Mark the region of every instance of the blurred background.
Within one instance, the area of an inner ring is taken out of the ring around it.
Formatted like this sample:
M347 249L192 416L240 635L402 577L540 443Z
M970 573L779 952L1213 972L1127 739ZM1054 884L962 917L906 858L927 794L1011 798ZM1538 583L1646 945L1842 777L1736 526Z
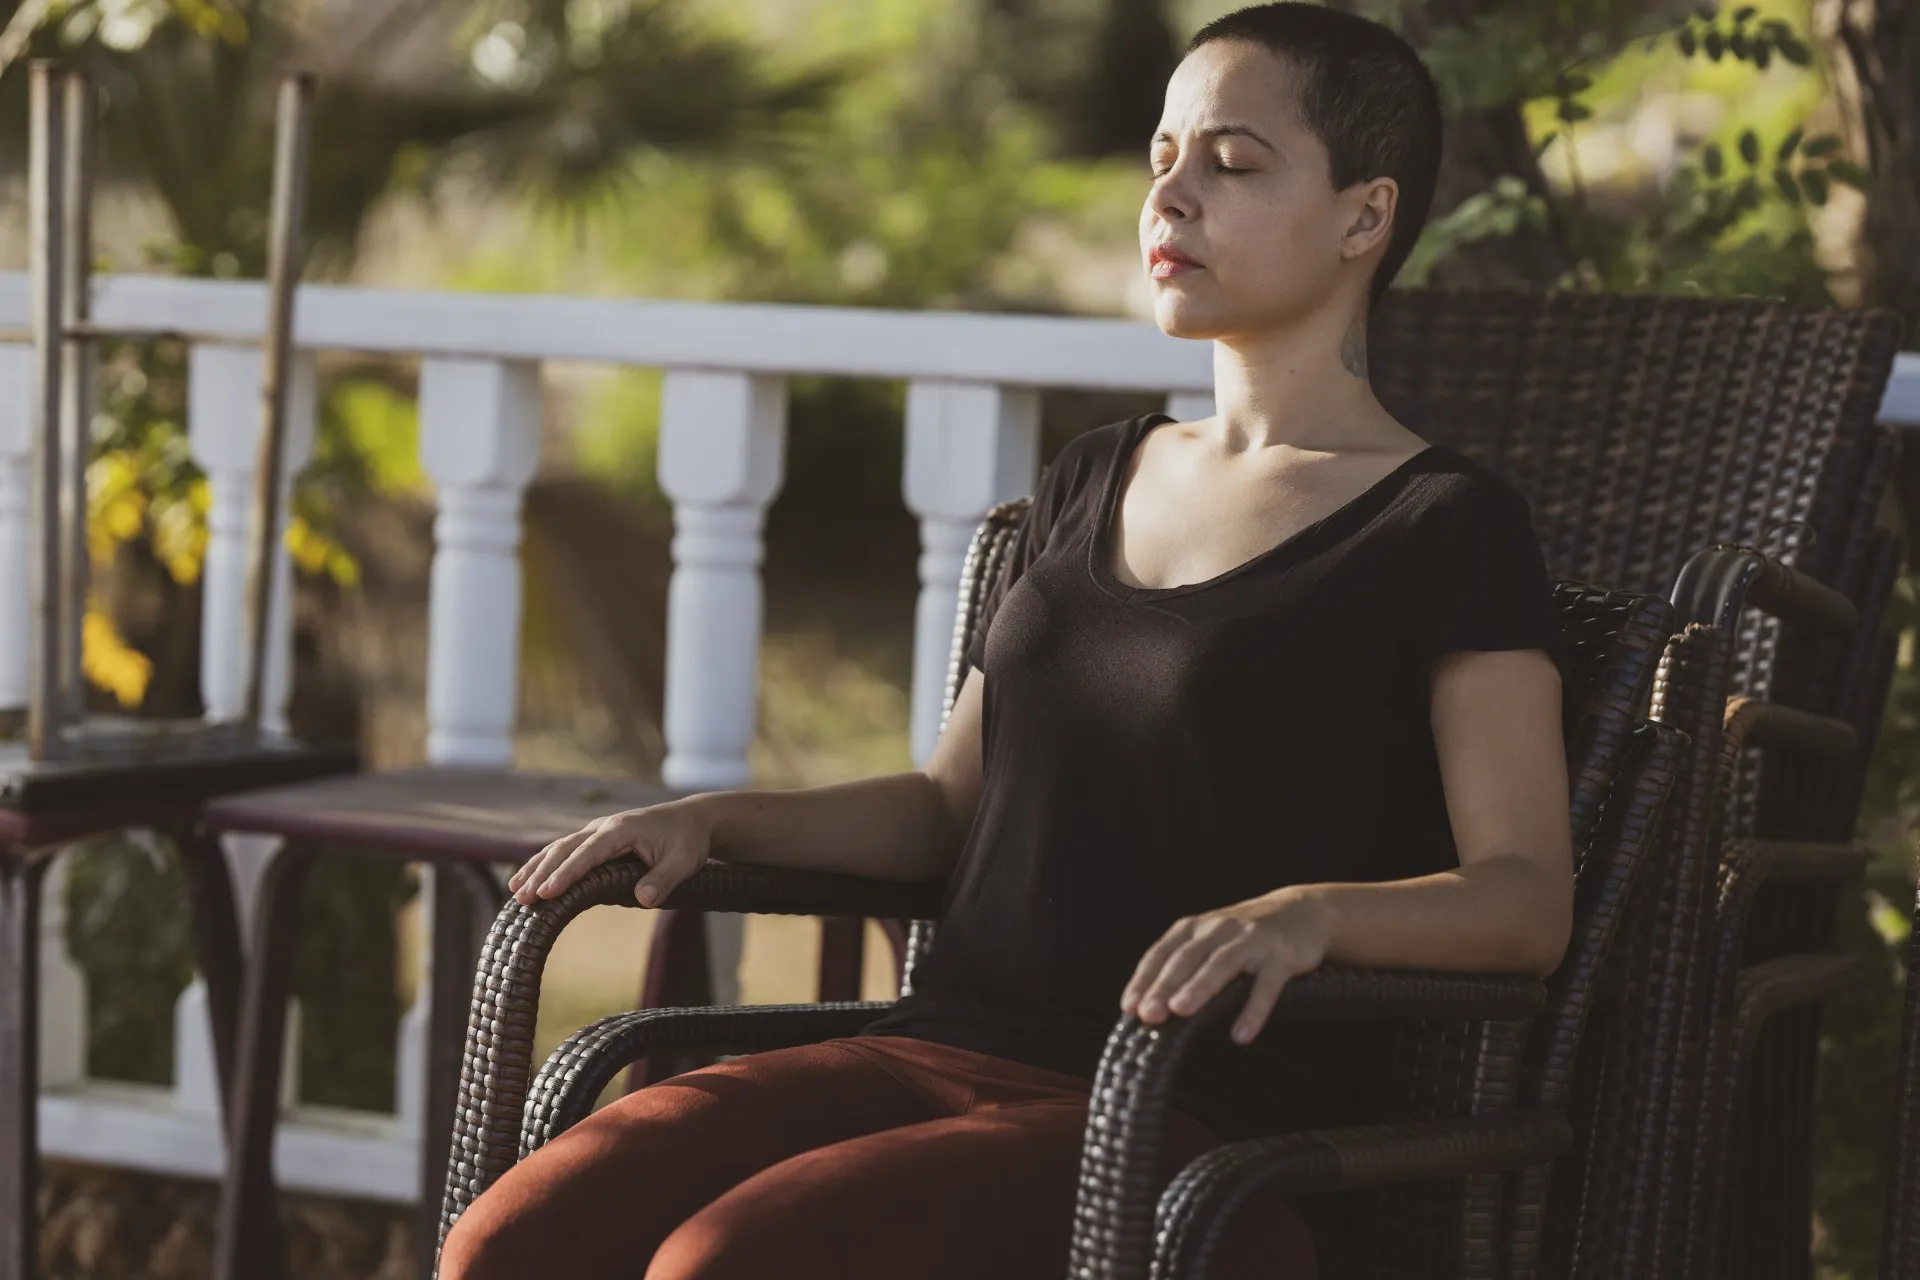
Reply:
M245 278L263 275L274 82L295 65L318 71L304 279L404 288L1148 317L1134 230L1163 86L1190 32L1236 4L1196 0L0 0L0 271L25 268L26 60L56 54L87 65L103 89L99 270ZM1725 7L1655 0L1350 0L1414 40L1443 84L1450 130L1436 215L1401 282L1762 295L1804 304L1890 304L1920 333L1920 4L1905 0L1789 0ZM797 786L905 768L917 529L901 501L901 384L794 378L786 479L769 515L756 781ZM545 365L542 465L526 499L519 766L607 775L657 775L670 514L654 478L658 374ZM359 741L369 768L423 760L426 592L434 502L418 461L413 362L323 356L318 449L295 491L297 733ZM198 711L200 573L209 494L185 447L183 348L148 340L107 349L91 480L93 556L102 585L85 655L98 706L166 716ZM1865 823L1882 862L1845 925L1880 976L1828 1013L1817 1228L1827 1277L1867 1277L1875 1255L1898 997L1893 950L1904 938L1920 708L1912 582L1896 610L1904 642ZM299 977L301 1078L309 1102L391 1108L394 1032L415 980L411 872L389 860L326 858L307 897ZM81 849L66 881L73 954L88 976L90 1075L167 1083L174 1000L191 976L184 896L168 849L114 838ZM205 1275L213 1189L146 1175L59 1164L43 1190L50 1276ZM647 913L599 909L567 934L548 973L539 1053L592 1017L632 1005L647 937ZM401 1208L296 1195L288 1206L297 1276L409 1276ZM742 999L809 999L816 926L758 916L748 921ZM1043 457L1080 430L1159 406L1159 397L1048 391L1043 402ZM893 998L889 954L871 929L865 997ZM1909 464L1900 493L1910 515L1920 488Z

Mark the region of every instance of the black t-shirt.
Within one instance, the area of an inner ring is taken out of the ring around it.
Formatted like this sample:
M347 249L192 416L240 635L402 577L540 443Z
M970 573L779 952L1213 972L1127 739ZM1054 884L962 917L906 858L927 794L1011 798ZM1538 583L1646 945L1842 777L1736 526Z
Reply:
M1159 589L1129 588L1110 572L1113 513L1136 441L1167 416L1154 414L1097 428L1070 441L1045 473L966 657L984 672L983 795L945 896L932 946L911 974L913 990L863 1032L913 1036L1092 1078L1126 983L1143 953L1177 920L1298 883L1387 880L1422 875L1457 864L1427 711L1432 660L1450 650L1544 648L1567 678L1567 652L1526 499L1491 471L1444 445L1430 446L1334 512L1239 566L1204 582ZM1318 1122L1338 1112L1339 1088L1271 1033L1245 1048L1224 1041L1193 1059L1175 1099L1227 1133Z

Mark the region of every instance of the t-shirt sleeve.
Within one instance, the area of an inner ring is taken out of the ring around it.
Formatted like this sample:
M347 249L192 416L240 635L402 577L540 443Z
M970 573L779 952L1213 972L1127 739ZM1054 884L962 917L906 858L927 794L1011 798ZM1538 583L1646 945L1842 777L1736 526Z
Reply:
M1446 533L1432 542L1434 556L1424 575L1426 591L1419 623L1421 647L1428 662L1458 650L1544 649L1554 661L1564 682L1570 679L1570 653L1552 594L1552 583L1526 500L1514 491L1485 489L1465 495Z

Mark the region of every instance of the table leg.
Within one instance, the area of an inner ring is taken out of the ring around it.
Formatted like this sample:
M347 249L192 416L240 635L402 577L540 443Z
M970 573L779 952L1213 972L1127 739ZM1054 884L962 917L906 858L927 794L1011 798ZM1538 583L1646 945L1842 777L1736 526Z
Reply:
M644 1009L712 1005L713 995L704 911L686 908L659 908L638 1007ZM627 1093L714 1060L712 1055L649 1054L629 1066Z
M286 1273L272 1164L287 1011L297 950L300 894L312 857L311 850L290 841L273 855L263 872L242 991L234 1073L228 1108L227 1168L223 1182L216 1236L215 1271L216 1280L277 1280Z
M232 874L218 835L195 826L169 831L178 851L189 895L191 930L195 961L206 988L215 1067L223 1124L229 1125L233 1100L236 1027L244 962Z
M37 1122L39 901L45 858L28 859L24 851L0 846L0 1280L31 1280L37 1273L38 1233L38 1161Z
M820 920L821 936L818 971L818 1000L822 1002L855 1001L859 1000L864 957L865 919L857 917L825 917Z

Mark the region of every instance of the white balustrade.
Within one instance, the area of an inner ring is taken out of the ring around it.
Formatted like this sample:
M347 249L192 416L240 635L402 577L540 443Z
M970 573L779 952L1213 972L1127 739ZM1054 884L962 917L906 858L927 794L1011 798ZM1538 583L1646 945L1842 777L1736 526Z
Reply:
M31 348L19 343L0 344L0 407L0 712L23 709L29 700L31 625L30 567L32 552L32 490L33 444L30 418Z
M906 406L904 484L907 505L920 519L919 593L916 612L910 734L912 759L924 764L937 742L964 555L981 518L993 504L1031 491L1037 470L1040 410L1038 393L1034 388L920 379L909 386Z
M438 508L430 592L427 707L429 760L444 765L503 767L511 764L517 695L521 602L521 501L538 463L541 397L538 366L529 363L481 359L437 358L423 361L420 376L421 451L424 468L436 486Z
M206 713L215 720L236 717L244 712L250 653L244 613L252 500L261 419L262 351L257 347L199 344L190 351L188 377L188 427L191 455L206 475L211 492L206 553L203 565L201 687ZM313 354L302 351L291 365L283 449L266 661L261 694L262 727L284 734L287 702L291 692L293 566L283 543L290 516L291 481L312 457L316 424L317 381Z

